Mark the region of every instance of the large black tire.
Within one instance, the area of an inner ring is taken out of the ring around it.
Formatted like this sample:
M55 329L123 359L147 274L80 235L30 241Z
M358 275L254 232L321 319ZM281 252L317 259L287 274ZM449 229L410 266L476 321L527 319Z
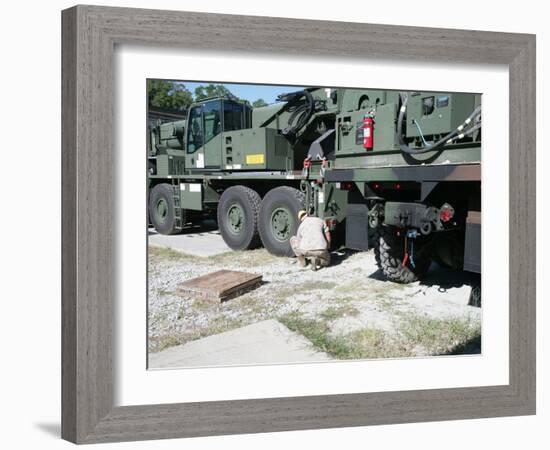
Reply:
M272 254L279 256L293 256L293 252L290 244L290 237L295 236L299 225L297 216L299 211L304 208L305 200L305 195L297 189L286 186L280 186L269 191L265 196L261 203L259 219L259 231L262 242L265 248Z
M476 307L481 307L481 286L479 285L475 285L471 287L471 291L469 299L468 305Z
M220 232L226 244L233 250L244 250L256 248L262 244L258 232L258 216L260 207L261 199L257 192L245 186L238 185L229 188L224 191L219 202L217 212L217 220Z
M420 240L423 238L416 238L415 243L414 261L415 267L413 268L409 262L404 267L402 263L404 256L404 238L395 234L384 227L378 225L376 244L374 247L376 262L378 267L383 273L388 280L400 283L410 283L416 281L424 276L431 264L431 260L426 251L425 244Z
M149 195L149 215L150 221L158 233L166 235L176 234L182 231L176 227L176 217L174 200L173 187L169 184L163 183L154 186Z

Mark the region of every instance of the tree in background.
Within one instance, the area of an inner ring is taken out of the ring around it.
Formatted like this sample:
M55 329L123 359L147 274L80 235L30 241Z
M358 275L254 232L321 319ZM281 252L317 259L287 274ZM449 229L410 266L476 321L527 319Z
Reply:
M236 96L232 94L230 90L223 85L219 84L215 85L216 84L209 84L205 86L199 86L195 89L194 93L195 97L195 101L199 101L206 98L222 96L237 98Z
M254 108L268 106L268 104L261 98L256 100L252 103L252 105Z
M221 84L213 84L201 85L195 88L193 94L187 89L183 83L165 80L148 80L147 87L147 93L149 101L149 105L153 107L172 109L182 111L186 110L195 101L199 101L213 97L227 97L242 101L249 104L248 100L241 99L234 95L228 88ZM253 107L260 107L269 105L261 97L252 104Z
M148 80L147 85L147 93L149 101L149 106L153 107L173 109L176 110L186 110L193 101L192 93L187 89L183 83L164 80Z

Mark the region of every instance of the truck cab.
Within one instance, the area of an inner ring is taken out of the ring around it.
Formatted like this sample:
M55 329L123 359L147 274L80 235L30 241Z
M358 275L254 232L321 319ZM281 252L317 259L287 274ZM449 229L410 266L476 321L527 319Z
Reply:
M206 171L211 170L219 170L225 167L222 153L225 133L243 130L251 128L252 107L246 103L227 98L214 98L195 103L190 107L187 120L185 149L186 167L190 170Z

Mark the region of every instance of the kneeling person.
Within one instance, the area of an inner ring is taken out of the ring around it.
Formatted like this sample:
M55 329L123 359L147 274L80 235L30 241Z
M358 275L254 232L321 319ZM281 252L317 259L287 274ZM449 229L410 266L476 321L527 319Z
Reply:
M328 266L330 262L330 254L328 250L330 246L330 233L327 225L322 219L308 215L304 209L298 212L298 218L301 223L298 228L296 236L291 237L290 242L291 247L297 257L299 262L302 266L306 266L306 258L313 258L317 260L321 266Z

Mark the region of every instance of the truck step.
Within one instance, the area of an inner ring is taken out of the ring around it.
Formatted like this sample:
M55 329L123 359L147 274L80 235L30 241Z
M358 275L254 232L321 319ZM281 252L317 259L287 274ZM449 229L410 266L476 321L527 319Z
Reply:
M183 230L184 224L184 216L185 212L181 207L179 185L173 185L173 198L174 202L175 222L175 228L180 231Z

